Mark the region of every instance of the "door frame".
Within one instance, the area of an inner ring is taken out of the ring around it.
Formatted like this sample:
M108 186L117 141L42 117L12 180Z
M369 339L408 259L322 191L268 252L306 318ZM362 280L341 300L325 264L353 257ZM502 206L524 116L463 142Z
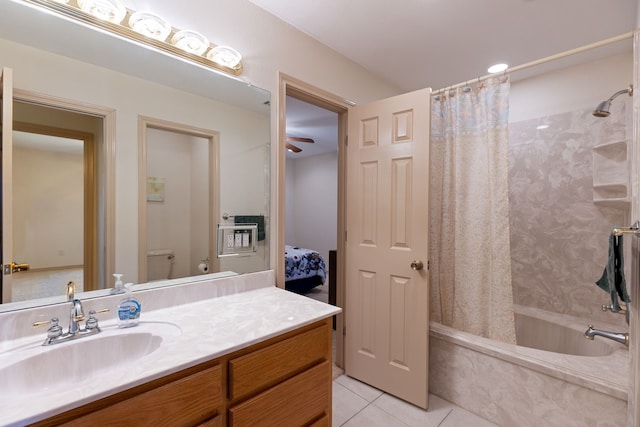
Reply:
M202 138L208 141L209 151L208 171L209 175L209 260L212 273L220 271L219 260L216 255L217 241L215 232L220 211L220 134L216 131L151 117L139 115L138 120L138 283L147 282L147 239L148 235L147 224L147 200L146 196L147 172L147 152L148 148L147 129L154 129Z
M83 103L31 91L13 88L12 102L16 101L38 105L49 108L71 111L75 113L99 117L103 120L103 137L102 151L104 162L102 166L104 172L102 176L104 189L104 206L97 206L98 210L103 209L104 221L104 240L102 249L104 252L103 257L104 265L102 271L102 278L105 286L110 283L110 279L115 271L115 255L116 247L115 232L116 228L115 213L115 154L116 132L116 113L115 109ZM101 274L98 266L96 274Z
M285 289L285 260L284 256L285 248L286 199L285 183L286 171L286 150L285 146L286 128L286 98L289 96L338 114L338 169L337 234L336 285L336 304L344 311L336 316L336 331L341 331L337 334L336 343L336 356L334 361L337 366L344 368L344 348L345 266L346 208L346 156L348 108L356 104L352 102L279 71L278 77L279 81L276 99L276 108L278 116L276 127L277 139L275 172L276 170L276 203L277 233L275 241L275 249L276 279L276 286Z

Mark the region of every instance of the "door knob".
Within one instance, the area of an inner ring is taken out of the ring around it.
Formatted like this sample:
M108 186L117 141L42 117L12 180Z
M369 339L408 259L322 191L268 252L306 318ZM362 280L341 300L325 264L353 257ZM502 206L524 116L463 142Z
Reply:
M418 261L413 261L411 264L411 269L416 271L421 270L423 269L424 265L422 261L416 260Z
M12 263L6 264L4 266L4 274L7 275L18 272L30 270L28 269L30 268L28 263L16 263L10 262Z
M15 264L14 262L13 267L13 272L27 271L30 267L28 263L21 263Z

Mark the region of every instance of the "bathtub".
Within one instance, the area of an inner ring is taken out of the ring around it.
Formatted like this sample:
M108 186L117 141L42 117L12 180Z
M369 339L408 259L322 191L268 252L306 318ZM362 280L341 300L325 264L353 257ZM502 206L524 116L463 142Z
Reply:
M627 347L597 336L593 342L583 337L589 321L529 307L514 306L516 331L518 345L508 344L476 336L433 322L430 326L429 392L443 398L500 426L513 427L549 427L626 426L629 360ZM621 328L597 322L596 328L617 331Z

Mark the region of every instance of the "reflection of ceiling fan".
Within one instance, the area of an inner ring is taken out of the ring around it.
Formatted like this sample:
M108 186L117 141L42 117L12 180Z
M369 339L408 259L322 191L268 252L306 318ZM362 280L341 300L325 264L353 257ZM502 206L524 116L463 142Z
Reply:
M296 153L298 153L302 151L302 149L290 143L291 142L297 142L312 143L316 142L314 140L310 138L298 137L290 136L286 136L286 148L290 151Z

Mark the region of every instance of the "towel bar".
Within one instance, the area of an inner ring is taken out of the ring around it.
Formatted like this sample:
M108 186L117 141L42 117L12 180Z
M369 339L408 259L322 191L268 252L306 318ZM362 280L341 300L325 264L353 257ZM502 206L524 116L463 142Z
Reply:
M616 227L612 229L612 234L615 236L620 236L624 234L631 234L640 235L640 221L636 221L631 227Z
M222 214L222 219L225 220L231 220L235 218L235 215L231 215L225 212L225 213ZM266 219L268 219L268 216L261 214L259 214L259 216L263 216Z

